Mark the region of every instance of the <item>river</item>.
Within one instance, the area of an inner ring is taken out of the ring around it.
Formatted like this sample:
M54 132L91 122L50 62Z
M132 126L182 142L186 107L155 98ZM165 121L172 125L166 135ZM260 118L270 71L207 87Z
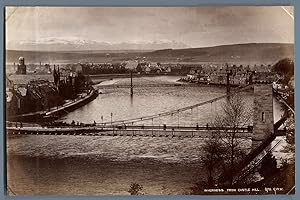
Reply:
M201 162L201 146L205 140L198 138L154 138L110 136L91 137L87 136L57 136L29 135L11 137L7 139L8 182L11 192L17 195L128 195L128 190L131 183L135 182L143 185L144 194L164 195L171 194L185 194L195 182L205 180L205 174ZM113 120L127 119L155 114L191 105L224 95L227 88L206 86L196 87L154 87L148 88L142 86L147 84L174 83L180 77L159 76L155 77L134 78L133 83L141 86L134 88L134 96L130 98L130 89L126 88L102 89L102 93L95 100L63 117L59 120L69 122L73 120L85 123L102 122L109 122ZM210 104L180 114L179 119L180 125L204 125L213 120L215 114L220 112L222 101ZM178 124L178 116L171 116L155 120L154 124ZM103 82L99 85L108 84L126 85L130 83L130 79L122 78ZM245 100L247 106L252 106L253 97L250 91L241 93ZM279 104L274 99L274 120L276 121L280 116ZM252 141L246 140L240 140L245 146L250 147Z

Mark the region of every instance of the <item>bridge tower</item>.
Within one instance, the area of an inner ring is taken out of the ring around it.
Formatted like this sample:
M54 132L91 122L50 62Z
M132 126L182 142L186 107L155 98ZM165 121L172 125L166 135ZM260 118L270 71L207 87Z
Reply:
M231 94L230 93L230 77L232 74L232 70L228 71L227 72L227 80L226 84L227 90L227 95ZM231 96L226 97L229 99L230 97Z
M273 94L272 85L270 82L262 81L255 81L254 84L254 100L253 121L253 130L252 145L252 149L254 149L258 146L266 139L273 134L274 134L274 127L273 106Z
M131 81L130 92L132 98L133 96L133 82L132 71L131 74Z

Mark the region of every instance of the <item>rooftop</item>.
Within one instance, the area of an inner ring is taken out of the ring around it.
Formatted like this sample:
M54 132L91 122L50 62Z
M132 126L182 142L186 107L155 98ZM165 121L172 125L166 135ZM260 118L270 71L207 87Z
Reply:
M13 74L8 76L8 79L14 83L15 84L20 85L24 85L28 83L32 80L46 80L52 82L54 81L53 75L51 74L22 74L16 75L18 74Z

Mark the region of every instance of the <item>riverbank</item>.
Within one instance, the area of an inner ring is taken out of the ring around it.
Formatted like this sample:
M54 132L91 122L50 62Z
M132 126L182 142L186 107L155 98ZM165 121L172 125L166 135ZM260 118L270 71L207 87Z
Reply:
M227 84L225 83L219 83L204 81L190 80L186 80L183 78L182 78L177 81L177 82L186 83L195 85L208 86L224 87L227 87ZM246 86L244 83L243 85L237 84L232 84L231 82L230 87L236 88L234 87Z
M80 96L76 99L72 101L67 102L61 106L55 107L50 108L48 111L41 111L12 116L7 116L8 121L27 122L36 122L51 121L60 117L86 104L95 99L98 95L98 91L94 89L89 91L85 96Z
M115 78L130 78L131 76L131 74L129 73L125 74L101 74L89 75L90 78L104 78L108 79ZM165 76L179 76L182 74L172 73L141 73L134 73L133 72L132 77L148 77Z
M131 76L131 74L97 74L95 75L89 75L90 79L92 80L92 84L95 85L96 85L102 82L110 80L117 78L130 78ZM146 74L142 73L144 74L133 73L132 76L133 78L150 77L168 76L180 76L180 74L170 73L153 74L153 73Z
M47 112L46 112L44 117L59 117L72 111L73 111L78 108L86 104L95 99L98 95L98 91L94 89L93 89L83 97L81 96L75 100L66 104L61 107L58 107L57 109Z

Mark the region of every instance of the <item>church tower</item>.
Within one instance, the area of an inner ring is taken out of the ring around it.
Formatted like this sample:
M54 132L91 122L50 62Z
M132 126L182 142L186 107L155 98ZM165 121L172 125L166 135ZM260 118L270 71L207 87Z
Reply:
M16 74L26 74L26 68L25 61L24 57L20 57L19 60L19 64L17 65L17 69Z

